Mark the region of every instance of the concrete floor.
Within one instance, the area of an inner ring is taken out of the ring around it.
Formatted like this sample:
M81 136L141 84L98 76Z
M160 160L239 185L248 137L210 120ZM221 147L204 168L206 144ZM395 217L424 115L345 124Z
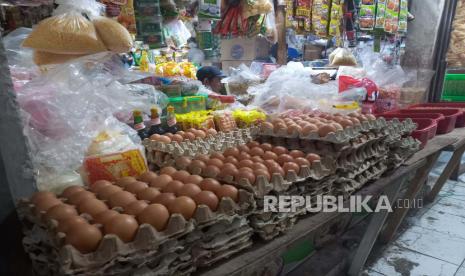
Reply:
M378 276L384 275L389 276L399 275L404 276L420 276L424 275L431 276L465 276L465 175L462 175L460 181L448 181L434 203L425 206L415 213L408 217L403 226L405 230L398 238L384 249L380 254L370 261L363 275ZM442 170L450 155L444 154L440 158L438 163L430 176L436 177Z

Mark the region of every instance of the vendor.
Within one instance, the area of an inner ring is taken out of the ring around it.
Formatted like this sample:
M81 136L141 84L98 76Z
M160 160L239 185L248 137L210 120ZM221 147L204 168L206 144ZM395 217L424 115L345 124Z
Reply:
M223 84L221 83L221 79L225 77L226 77L223 72L216 67L212 66L203 66L198 70L196 75L198 80L202 82L205 86L214 92L217 93L221 94L221 93L223 89Z

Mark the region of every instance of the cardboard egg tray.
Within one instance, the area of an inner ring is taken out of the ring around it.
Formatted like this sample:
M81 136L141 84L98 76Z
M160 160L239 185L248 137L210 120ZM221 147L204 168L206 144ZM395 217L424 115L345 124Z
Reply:
M143 140L143 144L146 148L148 152L148 159L151 160L153 153L160 152L167 153L175 157L184 156L188 156L193 157L197 154L208 154L216 151L222 153L225 149L239 145L245 144L254 139L254 130L247 128L243 129L239 129L228 132L218 132L218 134L214 136L211 135L204 139L198 138L193 141L173 142L168 144L148 139Z
M383 162L379 162L368 169L359 174L352 178L340 177L334 182L334 189L336 193L345 195L349 195L362 187L370 181L374 181L380 178L388 169L387 165Z

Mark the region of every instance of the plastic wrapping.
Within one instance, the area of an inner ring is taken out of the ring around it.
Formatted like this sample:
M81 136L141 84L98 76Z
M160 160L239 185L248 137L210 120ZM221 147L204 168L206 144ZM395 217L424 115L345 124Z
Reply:
M332 52L329 56L329 60L331 65L334 66L342 66L340 65L349 66L356 66L357 62L354 56L348 49L344 48L338 48Z
M222 80L223 83L225 83L227 94L236 96L237 100L242 103L246 104L250 102L251 96L247 92L248 88L251 86L257 85L261 82L261 78L257 75L251 71L251 69L244 64L242 64L237 68L230 68L231 76Z

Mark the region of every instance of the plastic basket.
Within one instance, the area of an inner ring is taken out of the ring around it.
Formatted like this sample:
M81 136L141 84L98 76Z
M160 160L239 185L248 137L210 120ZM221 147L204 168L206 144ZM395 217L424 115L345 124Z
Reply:
M421 118L412 118L412 121L416 123L417 125L417 129L412 132L411 136L421 142L421 148L424 148L429 140L435 136L438 128L438 126L435 120L431 119ZM407 118L397 118L401 121L405 120ZM389 120L389 117L385 119Z
M419 109L406 109L394 111L395 113L408 114L408 115L413 114L422 114L426 113L428 114L435 113L439 113L444 115L445 119L439 123L437 133L440 134L445 134L450 132L454 130L457 118L457 117L463 113L460 109L452 109L448 108L440 109L434 109L434 110L427 108ZM389 114L393 114L390 111Z
M376 115L379 117L383 117L387 120L390 120L396 118L400 120L411 118L412 120L421 119L429 119L433 120L436 124L438 126L439 125L444 121L445 123L445 119L444 115L438 113L434 113L428 114L430 113L418 114L406 114L391 112L393 113L385 114ZM431 139L435 136L437 131L437 126L436 128L434 132L430 132L430 136L427 138Z
M455 127L460 128L465 127L465 102L461 103L462 102L457 102L453 103L449 102L441 102L439 103L429 103L419 104L413 105L409 107L410 109L427 107L434 108L453 108L457 109L458 108L462 110L463 114L458 116Z
M443 91L442 96L442 100L444 101L461 102L465 101L465 74L446 74L445 78Z

